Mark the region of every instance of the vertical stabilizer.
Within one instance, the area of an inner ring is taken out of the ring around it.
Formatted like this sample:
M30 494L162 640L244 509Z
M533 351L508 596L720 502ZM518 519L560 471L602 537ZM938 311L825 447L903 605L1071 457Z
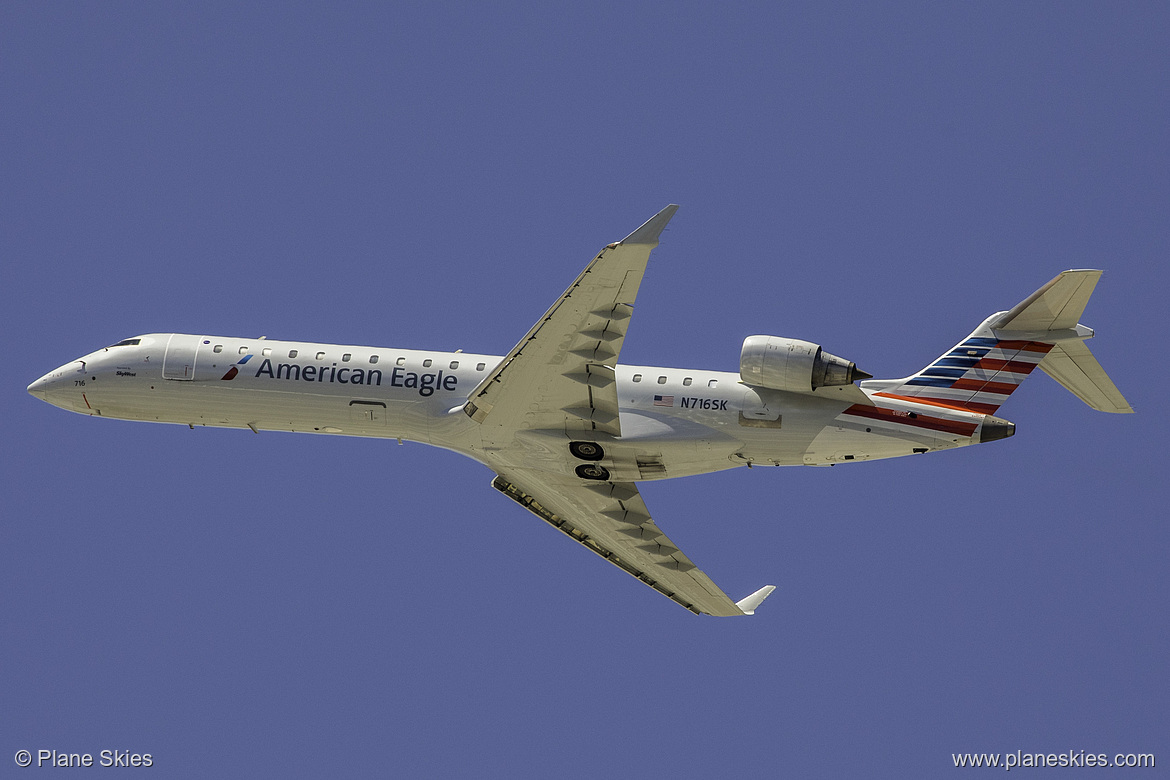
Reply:
M993 314L965 339L915 375L899 380L876 380L861 383L863 389L878 396L898 398L992 415L1037 366L1094 409L1121 413L1133 411L1084 343L1094 332L1078 322L1102 272L1098 270L1066 270L1009 311Z

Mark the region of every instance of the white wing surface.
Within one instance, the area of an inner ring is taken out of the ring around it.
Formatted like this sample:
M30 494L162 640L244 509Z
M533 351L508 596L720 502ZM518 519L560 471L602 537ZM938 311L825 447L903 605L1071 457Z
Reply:
M576 541L692 612L720 616L737 616L751 613L772 590L770 585L742 600L743 608L734 602L683 554L654 523L634 483L626 482L593 482L532 471L520 471L496 477L492 485Z
M471 394L464 409L471 418L485 425L485 440L508 440L515 431L528 429L601 432L620 436L615 368L650 252L678 206L669 205L622 241L605 247L546 313Z
M724 616L750 614L771 591L770 585L736 604L683 554L654 523L633 482L591 480L561 473L520 467L504 458L487 457L487 449L498 451L520 446L516 434L528 430L566 435L562 457L571 462L568 439L603 437L608 448L621 433L615 370L649 255L678 206L670 204L623 240L604 248L545 314L469 396L463 411L481 425L486 461L499 472L492 485L576 541L693 612Z

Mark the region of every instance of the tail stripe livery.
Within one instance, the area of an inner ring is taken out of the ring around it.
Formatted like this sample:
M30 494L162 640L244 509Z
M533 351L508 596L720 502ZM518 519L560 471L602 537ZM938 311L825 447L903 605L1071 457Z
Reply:
M887 409L879 407L856 404L844 410L843 414L875 420L894 423L963 436L973 436L978 427L976 422L959 421L915 414L904 411Z
M1038 366L1093 408L1113 412L1133 411L1082 342L1093 335L1093 331L1077 322L1102 272L1093 270L1072 270L1064 272L1009 311L990 316L967 338L918 373L902 380L876 380L862 383L862 388L875 396L988 415L994 414L1012 393Z
M1034 341L1002 340L976 335L987 328L986 322L980 329L917 374L899 383L879 383L886 386L874 395L929 404L992 415L1039 364L1051 349L1052 345Z

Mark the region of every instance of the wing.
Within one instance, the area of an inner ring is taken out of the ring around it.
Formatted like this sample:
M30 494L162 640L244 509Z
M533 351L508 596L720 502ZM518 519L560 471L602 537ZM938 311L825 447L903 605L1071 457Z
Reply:
M615 368L650 252L678 206L671 204L620 242L605 247L546 313L471 394L463 409L472 419L507 434L523 429L594 431L620 435Z
M615 368L650 252L678 207L670 204L623 240L605 247L547 312L470 395L463 411L483 426L483 441L512 442L519 431L532 430L620 434ZM578 542L695 613L730 616L748 614L773 590L769 585L737 603L732 601L657 528L633 483L592 481L541 471L496 466L500 473L493 486Z
M517 471L495 477L492 485L553 526L610 562L694 613L721 616L749 615L775 589L767 585L739 602L734 602L683 554L654 523L634 483L626 482L586 482L535 471Z

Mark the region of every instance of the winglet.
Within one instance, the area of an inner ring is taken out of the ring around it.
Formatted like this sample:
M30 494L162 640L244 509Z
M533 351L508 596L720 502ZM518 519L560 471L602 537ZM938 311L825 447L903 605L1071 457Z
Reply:
M678 204L670 204L655 215L619 243L624 244L639 244L654 245L658 244L660 234L678 209Z
M771 585L766 585L747 597L737 602L736 605L745 615L753 615L756 608L775 590L775 586Z

